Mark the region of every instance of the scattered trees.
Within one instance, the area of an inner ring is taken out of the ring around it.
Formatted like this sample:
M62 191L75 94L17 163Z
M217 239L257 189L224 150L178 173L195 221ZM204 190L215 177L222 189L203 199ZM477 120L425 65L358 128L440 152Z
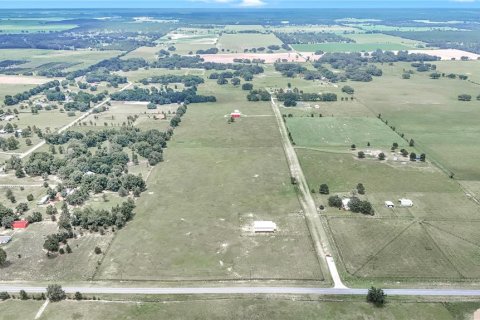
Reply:
M322 194L328 195L329 193L329 188L327 184L321 184L319 189L319 193Z
M471 101L472 97L471 95L467 94L462 94L458 95L458 100L461 101Z

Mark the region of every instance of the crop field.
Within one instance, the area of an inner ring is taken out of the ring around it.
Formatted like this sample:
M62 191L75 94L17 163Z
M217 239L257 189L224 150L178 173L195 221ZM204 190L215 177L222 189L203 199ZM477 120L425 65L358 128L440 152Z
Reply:
M270 45L278 45L280 46L284 43L273 34L257 34L222 34L218 41L217 47L220 49L225 49L225 51L236 52L242 53L245 49L249 49L261 47L267 47Z
M226 25L224 29L226 31L232 31L236 32L243 31L252 31L265 32L265 27L261 25Z
M425 44L419 41L412 40L399 37L379 33L375 33L365 34L356 33L354 34L347 34L343 36L354 40L358 44L397 44L409 47L412 49L421 46L423 47Z
M165 160L161 167L155 167L148 179L148 189L137 202L137 217L116 236L95 278L99 279L121 279L152 280L175 279L301 279L323 280L323 276L318 263L295 192L292 186L276 123L269 103L247 103L241 89L228 86L219 86L212 80L198 88L203 94L216 94L218 102L214 104L191 104L166 151ZM255 236L248 229L253 220L273 220L279 225L279 232L274 235ZM234 109L240 109L246 116L232 124L227 124L227 116ZM131 248L142 248L142 250L121 250L127 245ZM271 262L280 260L284 261L278 265ZM178 201L186 196L188 201Z
M67 71L71 71L85 68L102 60L117 56L122 52L113 50L108 51L82 50L71 51L59 50L27 49L0 49L0 60L23 60L28 61L24 64L16 65L16 69L21 69L21 72L41 70L43 68L49 68L60 65L65 66Z
M156 60L157 58L157 54L161 49L161 47L157 46L153 47L141 47L134 50L130 52L126 55L121 58L123 59L138 58L142 58L146 60L151 62Z
M343 299L343 301L306 301L298 300L237 298L237 299L212 299L205 300L148 302L139 303L131 302L122 302L66 301L49 304L40 319L59 320L88 319L93 320L109 318L114 313L116 319L150 319L154 318L163 319L174 318L187 320L200 318L205 319L224 319L228 318L243 319L315 319L321 318L331 319L340 317L347 320L388 319L417 319L448 320L468 318L479 305L478 302L462 303L437 303L427 302L423 303L401 302L394 301L381 308L375 308L363 301ZM29 302L15 302L19 305L36 304ZM14 318L5 317L0 319L9 320ZM13 304L10 300L7 304ZM33 309L33 305L28 307Z
M42 32L44 33L62 31L72 29L78 26L74 24L65 23L58 21L33 20L18 19L20 20L12 19L6 20L0 20L0 33L5 34L32 33L37 33Z

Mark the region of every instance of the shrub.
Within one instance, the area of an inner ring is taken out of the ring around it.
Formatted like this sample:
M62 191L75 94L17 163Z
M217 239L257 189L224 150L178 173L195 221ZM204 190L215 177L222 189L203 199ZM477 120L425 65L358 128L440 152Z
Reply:
M101 247L100 249L97 245L94 250L95 254L97 254L97 255L102 253Z
M385 302L386 295L382 289L378 288L376 288L372 286L368 291L367 296L367 301L377 306L382 306Z
M342 199L337 195L329 197L328 202L329 206L339 208L343 207L342 206Z
M66 295L65 292L60 285L56 284L51 284L53 285L48 285L47 290L47 296L50 301L55 302L57 302L66 299Z

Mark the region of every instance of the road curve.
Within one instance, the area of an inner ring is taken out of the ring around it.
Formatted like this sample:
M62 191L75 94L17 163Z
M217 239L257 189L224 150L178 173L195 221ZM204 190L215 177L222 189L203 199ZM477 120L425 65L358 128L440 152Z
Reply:
M71 293L80 292L86 294L143 294L166 295L200 295L213 294L222 295L245 294L279 294L308 295L366 295L368 290L364 289L315 288L315 287L216 287L164 287L160 288L150 287L82 287L63 287L66 293ZM392 296L480 296L480 290L458 289L385 289L386 294ZM29 293L39 293L47 291L45 287L20 286L5 286L0 286L0 291L16 292L23 290Z

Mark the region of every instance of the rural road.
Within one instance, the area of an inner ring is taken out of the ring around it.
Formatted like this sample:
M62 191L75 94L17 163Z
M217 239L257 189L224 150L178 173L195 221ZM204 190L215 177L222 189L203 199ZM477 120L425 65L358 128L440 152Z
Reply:
M112 100L108 97L107 99L91 108L90 109L90 110L85 113L81 116L63 127L58 130L57 133L60 133L64 131L73 126L73 125L89 116L93 111L95 108L100 107ZM47 141L43 140L37 144L24 153L20 155L21 160L22 159L26 157L32 153L36 150L43 146L46 142ZM120 89L119 92L123 91L133 85L129 82L128 84Z
M145 294L168 295L194 295L217 294L221 295L242 294L270 294L323 295L367 295L367 289L353 289L302 287L204 287L164 287L160 288L148 287L82 287L62 287L66 293L72 293L79 292L85 294ZM386 295L395 296L480 296L480 290L456 289L385 289ZM0 291L17 292L24 290L28 293L39 293L47 291L45 287L15 286L6 286L0 285Z
M298 188L300 192L299 199L305 214L307 224L315 246L320 263L327 266L334 284L334 288L343 289L347 287L342 282L337 270L335 262L329 251L328 237L318 214L315 202L312 197L305 177L296 153L288 136L288 132L283 118L272 92L271 102L272 108L277 120L282 139L284 149L291 173L291 176L296 179Z

